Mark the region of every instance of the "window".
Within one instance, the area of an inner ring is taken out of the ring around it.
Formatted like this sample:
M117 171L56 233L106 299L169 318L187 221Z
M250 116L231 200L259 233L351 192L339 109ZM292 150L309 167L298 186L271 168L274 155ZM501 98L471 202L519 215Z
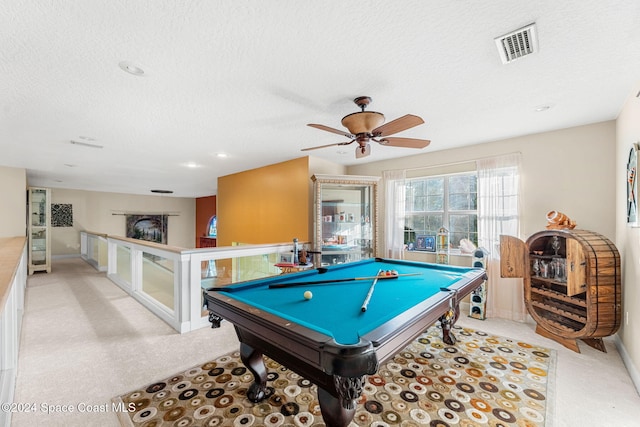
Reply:
M411 179L406 181L405 220L405 243L416 242L416 235L435 235L442 226L450 231L450 243L452 248L458 248L461 239L468 239L477 246L478 242L477 183L477 173L470 173Z

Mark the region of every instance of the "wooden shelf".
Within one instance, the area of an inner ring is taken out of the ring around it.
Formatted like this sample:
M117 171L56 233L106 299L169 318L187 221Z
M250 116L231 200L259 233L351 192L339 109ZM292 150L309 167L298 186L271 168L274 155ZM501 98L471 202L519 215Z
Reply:
M568 296L552 290L544 289L532 286L531 288L531 292L539 294L544 296L550 298L562 301L582 307L586 308L588 303L583 299Z
M566 322L561 323L552 319L547 319L547 323L558 329L563 331L568 334L573 334L578 331L582 329L585 325L580 325L580 327L573 328L568 326Z
M571 319L584 325L587 323L587 317L581 315L577 313L573 310L567 307L560 304L551 305L543 302L533 300L531 303L534 307L540 308L548 312L556 314L565 318Z
M552 279L534 275L534 276L531 277L532 282L535 281L562 286L566 287L567 283L566 282L562 282Z

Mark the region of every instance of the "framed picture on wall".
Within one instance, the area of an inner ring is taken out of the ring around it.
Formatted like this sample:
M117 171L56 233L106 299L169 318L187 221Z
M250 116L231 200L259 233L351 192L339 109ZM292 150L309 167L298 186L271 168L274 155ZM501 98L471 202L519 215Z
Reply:
M638 151L639 145L635 142L630 149L627 165L626 174L626 185L627 189L626 208L627 224L632 227L636 227L640 226L638 216L638 176L637 178L638 170Z
M147 215L126 214L126 237L154 242L163 244L167 244L167 223L168 215L157 215L153 214Z

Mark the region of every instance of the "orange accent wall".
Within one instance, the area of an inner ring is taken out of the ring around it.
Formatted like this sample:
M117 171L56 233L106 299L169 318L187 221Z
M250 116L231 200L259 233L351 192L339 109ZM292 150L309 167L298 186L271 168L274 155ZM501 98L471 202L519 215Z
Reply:
M233 242L253 244L289 242L296 236L301 242L310 241L309 230L309 204L310 196L309 157L292 160L219 178L217 196L220 201L217 213L218 225L218 246L230 246Z
M200 247L200 237L207 235L208 229L208 224L211 217L216 214L216 196L204 197L196 198L196 210L195 233L195 247Z

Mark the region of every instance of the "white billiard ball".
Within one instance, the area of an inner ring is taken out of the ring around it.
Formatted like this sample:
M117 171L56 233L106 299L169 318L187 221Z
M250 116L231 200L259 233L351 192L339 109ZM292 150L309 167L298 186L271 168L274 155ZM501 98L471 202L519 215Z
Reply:
M306 300L308 300L312 299L313 295L312 292L307 290L308 291L305 291L303 295Z

